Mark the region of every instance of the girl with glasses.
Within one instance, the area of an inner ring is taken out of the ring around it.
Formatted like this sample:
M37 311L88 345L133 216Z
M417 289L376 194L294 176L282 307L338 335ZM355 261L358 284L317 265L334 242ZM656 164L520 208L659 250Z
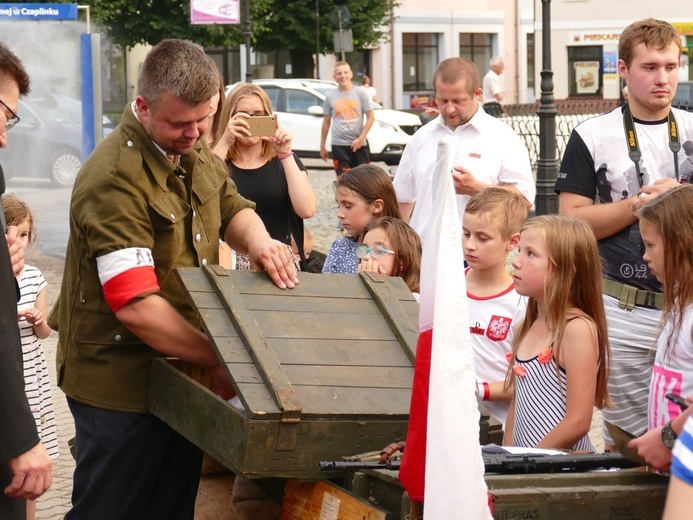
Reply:
M422 249L420 240L417 234L407 223L400 219L391 217L382 217L372 222L365 228L362 242L356 249L356 255L360 260L358 272L367 271L376 272L383 275L401 277L414 295L419 293L420 268Z

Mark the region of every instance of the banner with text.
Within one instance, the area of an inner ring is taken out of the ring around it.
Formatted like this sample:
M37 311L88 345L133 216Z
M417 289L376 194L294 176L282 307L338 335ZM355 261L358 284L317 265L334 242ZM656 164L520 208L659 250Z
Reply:
M239 24L241 19L240 10L240 0L191 0L190 4L191 24Z

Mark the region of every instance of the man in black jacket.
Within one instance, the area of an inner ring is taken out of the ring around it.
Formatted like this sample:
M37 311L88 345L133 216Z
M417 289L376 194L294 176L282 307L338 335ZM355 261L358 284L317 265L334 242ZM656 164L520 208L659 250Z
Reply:
M2 217L2 228L7 240L7 247L0 241L0 518L4 520L26 519L26 499L36 499L50 487L52 479L52 462L44 447L39 441L35 424L24 390L23 362L17 318L17 305L18 289L15 277L23 268L23 260L17 241L17 229L13 227L5 230L4 214L0 205ZM29 78L19 59L4 45L0 42L0 149L7 145L7 132L19 120L17 113L19 96L29 92ZM0 167L0 195L4 190L4 178Z

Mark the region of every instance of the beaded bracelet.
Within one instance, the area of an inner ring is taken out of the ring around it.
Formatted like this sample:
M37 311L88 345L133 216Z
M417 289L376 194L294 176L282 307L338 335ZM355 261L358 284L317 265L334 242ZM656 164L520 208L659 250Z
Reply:
M294 153L295 152L291 151L284 155L279 155L278 158L281 161L285 160L294 155Z

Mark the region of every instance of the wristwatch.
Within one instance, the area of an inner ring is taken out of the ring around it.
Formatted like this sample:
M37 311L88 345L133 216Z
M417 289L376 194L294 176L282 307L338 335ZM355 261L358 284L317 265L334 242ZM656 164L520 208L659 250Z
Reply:
M672 421L670 421L664 425L661 431L661 438L664 444L667 448L672 449L676 440L678 436L671 427Z

